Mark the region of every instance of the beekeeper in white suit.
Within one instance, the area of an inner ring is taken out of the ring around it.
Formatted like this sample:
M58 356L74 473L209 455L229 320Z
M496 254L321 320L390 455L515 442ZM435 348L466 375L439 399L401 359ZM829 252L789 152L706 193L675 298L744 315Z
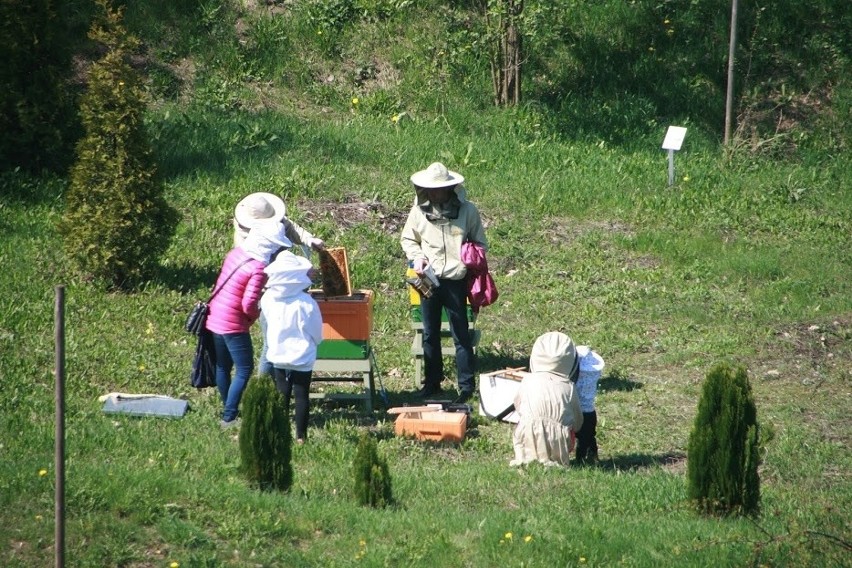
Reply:
M536 461L546 465L568 466L575 443L576 433L583 425L583 416L574 382L579 372L579 363L575 345L569 336L559 332L549 332L540 336L534 344L530 358L530 374L524 377L515 399L515 406L519 419L513 434L514 458L509 464L517 466Z

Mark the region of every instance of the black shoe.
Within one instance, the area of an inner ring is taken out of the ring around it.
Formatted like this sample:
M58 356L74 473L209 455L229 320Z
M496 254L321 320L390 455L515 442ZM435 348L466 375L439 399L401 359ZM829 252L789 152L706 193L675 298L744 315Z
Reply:
M425 385L418 391L419 396L424 398L433 397L442 394L441 386Z
M455 404L463 404L468 402L472 397L474 393L471 391L462 391L458 397L454 401Z

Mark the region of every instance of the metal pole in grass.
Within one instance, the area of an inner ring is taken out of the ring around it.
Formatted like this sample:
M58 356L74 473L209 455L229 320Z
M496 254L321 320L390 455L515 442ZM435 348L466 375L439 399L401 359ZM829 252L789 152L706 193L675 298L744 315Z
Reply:
M687 130L685 127L673 126L669 126L663 143L662 148L668 151L668 185L671 186L674 182L674 152L681 148Z
M64 568L65 522L65 496L64 492L65 470L64 392L64 384L65 380L64 367L65 352L64 347L64 286L60 285L55 288L56 295L55 302L55 474L55 568Z

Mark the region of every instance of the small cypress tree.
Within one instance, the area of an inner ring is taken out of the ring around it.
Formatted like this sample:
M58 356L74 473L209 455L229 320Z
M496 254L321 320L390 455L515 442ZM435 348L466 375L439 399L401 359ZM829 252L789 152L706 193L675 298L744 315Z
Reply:
M758 471L759 459L759 436L756 408L746 370L742 367L732 368L729 364L721 363L711 369L705 380L693 428L689 438L687 470L688 494L702 513L721 515L735 514L754 515L758 513L760 496Z
M366 432L360 437L353 462L354 490L356 498L361 505L377 508L384 508L392 502L392 494L391 479L387 462L379 456L375 440Z
M242 402L242 416L239 437L239 443L242 470L251 483L257 484L261 489L289 490L293 481L293 474L291 462L291 435L289 413L289 406L283 395L276 389L273 381L267 378L260 378L249 381Z
M122 10L112 11L108 0L97 0L103 14L93 22L89 37L104 47L104 55L90 67L87 90L80 102L80 117L85 133L76 146L77 159L72 168L64 215L59 225L67 254L82 275L103 283L112 289L136 286L152 275L160 255L167 248L178 219L176 213L165 201L164 188L157 176L152 150L143 122L147 101L140 74L128 61L139 43L122 25Z

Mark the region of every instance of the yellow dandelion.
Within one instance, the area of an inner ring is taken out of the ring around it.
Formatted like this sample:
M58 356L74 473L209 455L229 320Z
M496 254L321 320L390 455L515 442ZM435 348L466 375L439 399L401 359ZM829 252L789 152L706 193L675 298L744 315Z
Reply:
M524 541L527 543L531 542L533 538L532 535L528 535L524 537Z
M400 118L398 114L396 114L391 117L391 121L395 123L398 123Z
M667 18L666 18L663 23L666 25L670 24L670 20Z
M357 97L353 97L351 102L352 102L353 105L358 105L359 103L359 99Z
M685 182L689 181L690 177L687 175L686 174L683 178L684 183Z
M42 477L46 476L48 472L48 470L46 469L40 469L38 473L39 476Z
M580 563L584 563L588 560L584 557L580 557L579 560Z
M41 515L35 515L35 518L38 522L39 521L43 520L43 516Z
M507 532L504 536L505 539L510 540L513 538L513 533L511 532Z
M323 34L322 30L317 30L317 35L320 36Z
M145 370L145 366L140 364L138 368L140 372L144 372Z
M365 547L367 543L366 542L366 541L362 539L362 540L359 541L359 545L362 547Z
M178 563L180 562L174 561L170 563L170 568L179 568L180 564Z

